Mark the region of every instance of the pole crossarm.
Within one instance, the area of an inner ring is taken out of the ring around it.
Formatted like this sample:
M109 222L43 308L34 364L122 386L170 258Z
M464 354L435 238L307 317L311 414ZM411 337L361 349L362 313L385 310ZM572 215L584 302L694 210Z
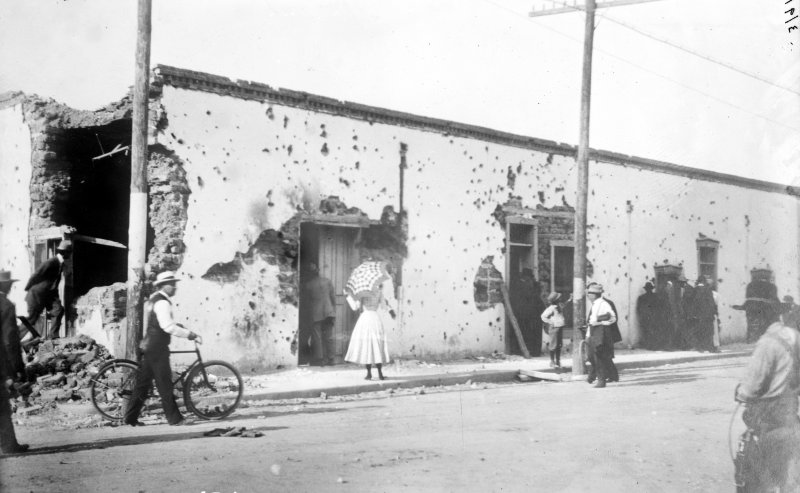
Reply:
M586 11L586 5L576 3L568 4L565 2L553 2L561 6L549 8L545 7L537 10L535 6L529 14L529 17L538 17L580 11ZM654 2L659 0L613 0L609 1L596 3L595 9L603 8L607 8L620 6Z

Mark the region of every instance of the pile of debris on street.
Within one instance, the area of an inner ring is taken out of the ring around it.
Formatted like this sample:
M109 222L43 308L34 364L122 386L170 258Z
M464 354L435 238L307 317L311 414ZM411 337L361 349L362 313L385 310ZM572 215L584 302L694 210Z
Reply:
M103 363L112 357L108 350L93 339L85 335L44 341L27 349L25 360L25 367L28 383L17 388L19 396L14 403L18 414L32 414L44 408L52 407L58 402L87 402L91 400L91 380Z

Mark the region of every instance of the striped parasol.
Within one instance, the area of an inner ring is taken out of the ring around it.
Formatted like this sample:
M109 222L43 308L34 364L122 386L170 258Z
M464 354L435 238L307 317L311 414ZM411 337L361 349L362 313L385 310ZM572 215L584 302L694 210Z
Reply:
M362 293L374 290L379 285L383 282L391 279L383 262L373 261L368 261L361 264L353 270L346 284L345 289L351 296L356 297Z

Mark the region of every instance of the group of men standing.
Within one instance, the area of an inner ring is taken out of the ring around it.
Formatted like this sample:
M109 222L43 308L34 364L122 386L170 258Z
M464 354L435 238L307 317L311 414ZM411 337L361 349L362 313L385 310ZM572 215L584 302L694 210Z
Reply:
M699 276L694 286L690 284L685 276L681 275L676 280L666 282L663 293L655 293L653 283L648 281L644 287L645 293L638 297L636 308L642 336L642 347L653 350L690 350L718 352L717 332L720 326L716 292L712 281L704 276Z

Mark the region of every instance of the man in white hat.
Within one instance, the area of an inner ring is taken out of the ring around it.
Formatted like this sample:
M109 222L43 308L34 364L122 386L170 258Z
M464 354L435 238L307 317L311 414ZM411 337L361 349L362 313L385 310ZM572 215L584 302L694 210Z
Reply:
M142 407L154 380L158 391L167 420L170 425L181 425L186 423L174 399L169 347L172 335L202 342L200 336L177 323L173 320L171 299L177 290L176 284L179 280L172 271L165 271L157 275L153 285L158 289L148 300L145 306L144 328L145 336L140 346L142 351L140 371L137 375L131 398L127 404L123 420L126 425L137 426L143 425L138 420Z
M56 250L56 256L44 261L31 276L24 288L27 292L26 299L28 310L27 321L34 326L43 311L47 308L53 319L49 332L42 336L48 339L58 338L62 318L64 314L64 308L59 297L58 287L61 280L65 261L70 258L73 249L71 240L62 240Z
M0 449L4 454L25 452L29 446L17 442L12 420L12 413L9 401L10 397L9 389L15 381L21 381L24 370L18 329L16 321L16 313L14 304L7 299L7 295L13 283L18 280L11 278L10 272L0 269L0 343L0 396Z
M587 290L587 297L591 304L588 317L587 346L589 357L592 367L587 380L590 384L596 380L595 388L605 388L607 379L613 378L611 351L613 347L613 337L610 326L616 322L616 315L610 304L602 297L603 287L597 283L591 283Z

